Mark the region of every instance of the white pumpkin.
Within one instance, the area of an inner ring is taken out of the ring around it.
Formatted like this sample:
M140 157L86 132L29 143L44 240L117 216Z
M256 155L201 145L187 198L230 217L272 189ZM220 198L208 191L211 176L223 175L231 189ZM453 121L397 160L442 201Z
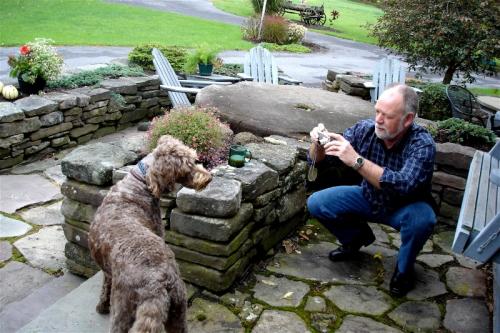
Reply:
M2 94L2 91L4 86L3 82L0 81L0 94Z
M19 95L18 90L12 85L8 85L4 87L3 86L2 94L4 98L8 100L12 100L16 99Z

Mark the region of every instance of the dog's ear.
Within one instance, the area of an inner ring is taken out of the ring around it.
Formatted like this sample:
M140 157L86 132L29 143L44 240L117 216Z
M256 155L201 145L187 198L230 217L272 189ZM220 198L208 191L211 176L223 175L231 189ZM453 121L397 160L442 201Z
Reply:
M196 152L183 144L178 140L169 136L162 136L158 142L159 143L153 152L153 161L148 170L146 177L146 181L152 193L155 197L159 198L162 193L167 190L172 191L178 178L183 176L192 171L196 157Z

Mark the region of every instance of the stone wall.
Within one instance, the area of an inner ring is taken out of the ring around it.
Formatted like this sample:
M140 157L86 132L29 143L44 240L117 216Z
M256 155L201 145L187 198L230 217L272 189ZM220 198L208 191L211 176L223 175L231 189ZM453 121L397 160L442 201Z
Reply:
M161 113L160 107L171 105L166 92L159 92L159 80L156 76L144 77L131 77L102 81L99 87L86 87L37 95L32 95L12 102L0 102L0 169L8 168L20 163L24 160L32 158L55 151L72 147L125 128L142 119L151 117Z
M306 195L304 184L306 170L305 153L308 145L292 139L275 137L268 142L247 144L254 158L242 168L234 168L226 165L213 169L214 179L205 190L198 192L184 188L164 196L161 201L162 211L166 227L166 241L175 253L183 278L187 281L213 291L221 291L226 289L249 268L254 257L265 253L306 219L305 209ZM121 179L141 156L139 147L141 142L133 143L128 142L126 147L121 143L87 145L76 149L64 158L61 165L63 173L69 178L60 188L64 198L61 210L65 218L64 231L68 241L65 250L67 266L72 272L89 277L98 269L90 258L88 247L88 230L96 210L112 184Z
M433 195L439 208L438 222L452 225L456 225L458 219L467 177L470 164L476 150L473 148L451 143L436 144L437 152L433 180Z

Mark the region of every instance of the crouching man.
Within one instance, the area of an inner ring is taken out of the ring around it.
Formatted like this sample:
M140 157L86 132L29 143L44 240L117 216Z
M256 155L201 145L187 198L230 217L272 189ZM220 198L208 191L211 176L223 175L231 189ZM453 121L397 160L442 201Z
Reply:
M331 141L323 145L318 141L318 134L322 128L315 127L310 133L312 144L309 151L309 157L319 163L329 163L337 158L346 165L351 167L362 176L362 184L355 186L336 186L313 193L309 198L307 204L309 212L334 234L342 245L329 253L330 260L335 262L355 259L361 247L370 245L376 238L366 221L389 225L400 232L401 244L396 267L390 282L390 293L400 298L414 287L414 263L419 252L431 234L436 221L436 216L432 208L431 185L435 155L435 144L430 134L422 127L414 123L418 107L418 95L407 85L395 85L384 91L375 106L375 119L361 121L346 130L343 135L326 132Z

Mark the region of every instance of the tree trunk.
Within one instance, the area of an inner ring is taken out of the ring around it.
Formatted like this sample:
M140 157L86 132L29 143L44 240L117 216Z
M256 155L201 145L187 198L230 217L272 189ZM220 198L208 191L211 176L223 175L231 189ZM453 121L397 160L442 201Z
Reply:
M449 84L451 81L453 77L454 72L456 71L456 66L449 66L446 70L445 75L442 82L444 84Z

